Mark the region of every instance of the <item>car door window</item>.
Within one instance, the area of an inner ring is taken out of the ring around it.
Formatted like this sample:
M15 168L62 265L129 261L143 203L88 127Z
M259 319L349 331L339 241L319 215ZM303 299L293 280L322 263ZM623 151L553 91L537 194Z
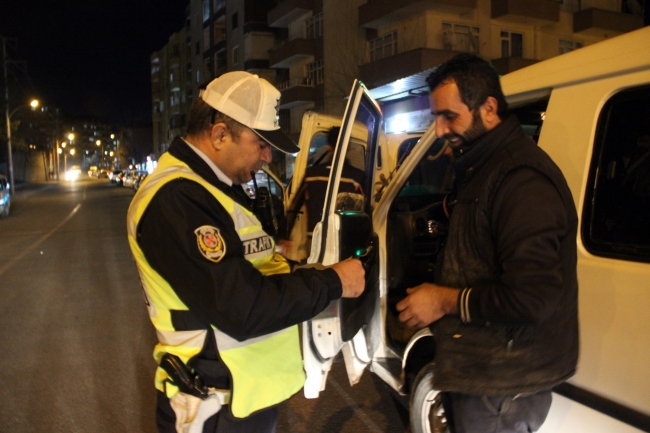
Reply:
M615 95L604 105L599 118L586 193L585 205L583 213L582 238L586 247L592 254L635 261L650 262L650 86L644 86L623 91Z

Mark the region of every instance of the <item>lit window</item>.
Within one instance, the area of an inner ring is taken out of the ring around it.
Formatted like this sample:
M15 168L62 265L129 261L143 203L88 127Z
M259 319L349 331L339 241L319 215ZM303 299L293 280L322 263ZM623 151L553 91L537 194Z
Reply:
M379 60L397 54L397 31L392 32L387 34L370 41L369 40L370 60L373 61Z
M319 13L309 18L305 23L306 29L306 34L308 39L315 39L323 36L323 14Z
M203 0L203 22L207 21L210 17L210 0Z
M523 36L521 33L517 33L505 31L500 31L501 41L501 57L504 58L508 57L521 58L523 57Z
M310 84L314 85L323 84L324 80L324 74L323 59L318 60L307 64L307 70L308 70L307 74Z
M479 28L470 26L444 22L442 23L443 35L443 49L450 51L455 51L479 54Z

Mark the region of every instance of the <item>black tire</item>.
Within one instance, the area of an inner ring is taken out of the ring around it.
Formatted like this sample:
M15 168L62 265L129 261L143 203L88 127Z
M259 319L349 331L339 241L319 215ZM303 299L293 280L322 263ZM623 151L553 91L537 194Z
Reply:
M410 419L411 433L450 433L442 404L441 395L439 391L433 389L432 383L433 375L433 362L423 367L416 377L411 387L410 406Z

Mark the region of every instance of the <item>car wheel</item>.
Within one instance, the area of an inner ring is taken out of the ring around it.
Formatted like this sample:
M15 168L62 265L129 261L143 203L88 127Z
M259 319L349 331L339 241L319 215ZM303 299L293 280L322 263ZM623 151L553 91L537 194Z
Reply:
M5 206L1 215L3 217L9 217L10 213L10 207L11 203L10 199L7 199Z
M431 363L422 368L418 374L412 386L410 401L410 424L412 433L450 433L447 422L442 403L442 396L440 392L433 389L432 383L433 375L433 364Z

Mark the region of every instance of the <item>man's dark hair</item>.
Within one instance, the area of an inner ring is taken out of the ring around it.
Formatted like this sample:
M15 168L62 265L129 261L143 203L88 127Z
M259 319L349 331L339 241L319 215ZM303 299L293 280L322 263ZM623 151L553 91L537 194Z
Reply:
M479 108L489 96L494 97L499 105L497 113L502 120L507 113L508 106L501 88L498 74L488 62L473 54L461 53L441 64L426 80L431 92L443 84L453 80L458 87L462 102L472 111Z
M334 149L336 148L338 136L339 136L341 128L339 127L333 127L329 130L327 138L327 143Z
M225 123L230 131L234 138L238 138L244 126L228 116L216 110L200 98L191 104L188 120L186 134L190 136L203 134L209 132L214 124L221 122Z

